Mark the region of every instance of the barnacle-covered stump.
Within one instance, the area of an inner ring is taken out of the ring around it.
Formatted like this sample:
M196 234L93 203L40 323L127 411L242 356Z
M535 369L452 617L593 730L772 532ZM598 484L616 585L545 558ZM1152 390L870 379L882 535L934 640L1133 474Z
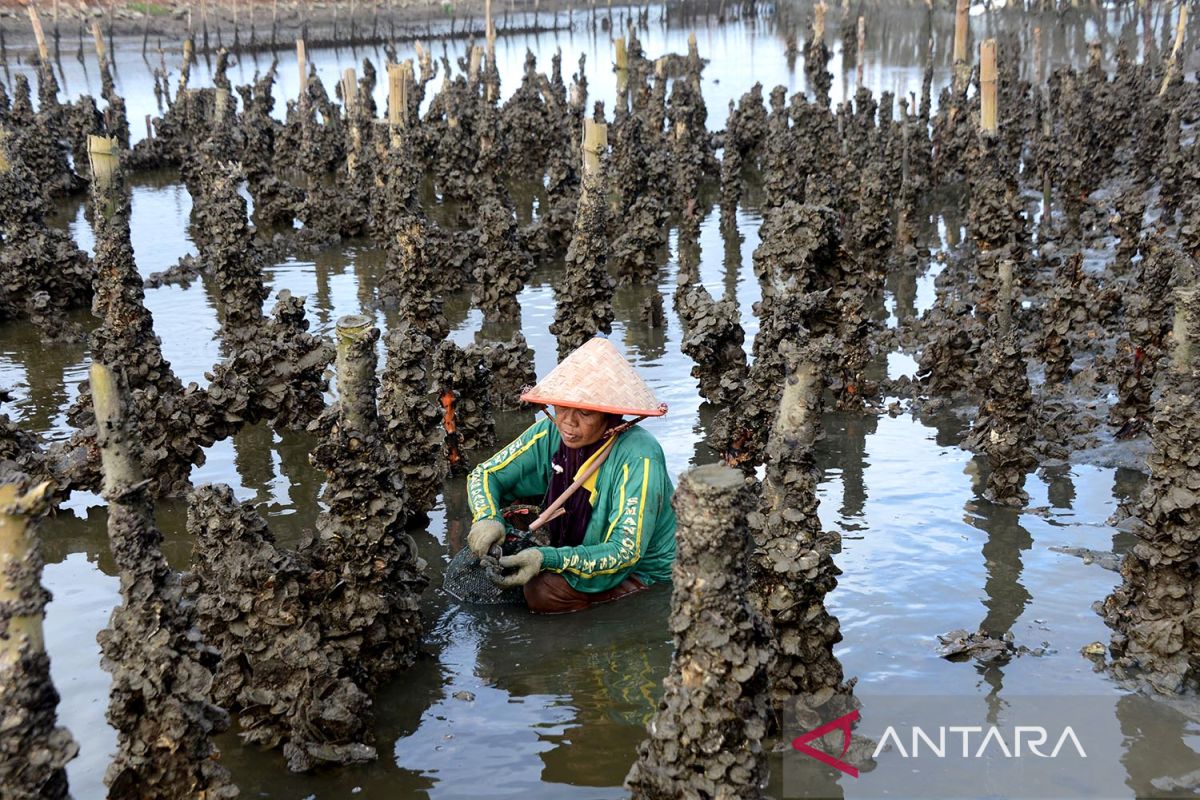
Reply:
M321 439L309 458L328 475L322 499L328 508L317 519L316 528L320 541L314 560L318 568L337 575L337 589L325 601L325 636L346 648L356 682L369 692L397 670L410 665L415 657L422 629L418 598L429 581L413 540L405 531L407 501L402 468L385 443L376 405L377 378L375 345L380 333L367 317L352 315L339 319L337 368L339 400L309 428L319 432Z
M728 297L716 302L701 283L679 287L676 296L676 309L685 330L680 349L695 362L691 375L698 379L700 396L717 407L731 405L743 396L748 373L746 354L743 347L745 336L740 320L736 302Z
M349 676L355 669L345 649L325 637L325 598L341 577L336 573L316 572L313 567L313 539L303 541L298 552L278 547L264 520L251 506L239 504L228 486L200 486L189 499L188 531L194 538L193 568L182 580L196 608L198 621L206 641L222 654L212 686L213 701L238 713L242 741L266 747L281 747L290 769L302 772L319 764L345 764L373 760L377 755L370 743L370 696Z
M766 778L767 766L762 741L766 733L768 677L772 650L766 625L746 597L748 582L746 566L751 542L746 519L754 501L739 472L719 465L702 465L682 477L672 503L678 517L677 539L678 551L673 570L674 591L669 625L674 635L675 650L658 710L647 725L648 736L638 748L638 756L625 781L635 799L698 797L758 798Z
M557 337L559 358L564 358L598 332L609 333L615 316L612 304L614 282L607 270L608 246L602 181L598 175L585 176L572 238L565 259L564 268L555 285L556 307L554 320L549 331Z
M507 410L521 408L523 404L520 398L523 388L534 385L537 380L534 364L534 353L523 334L518 330L508 342L491 342L483 344L486 366L490 374L490 388L489 397L495 410Z
M1196 685L1200 672L1200 608L1197 604L1200 593L1200 474L1200 359L1194 352L1200 339L1200 303L1194 289L1178 301L1174 368L1153 419L1153 453L1149 458L1150 478L1140 498L1133 530L1139 539L1121 562L1122 584L1104 600L1103 610L1107 623L1115 629L1111 644L1114 671L1121 677L1146 683L1160 693L1175 693Z
M1031 393L1019 336L1014 330L1004 334L994 332L987 346L984 361L986 368L980 379L983 401L974 427L966 442L968 448L986 453L990 467L984 497L998 504L1020 506L1029 500L1023 488L1026 475L1036 464L1032 449L1034 435L1030 417Z
M429 337L405 322L389 332L385 338L386 354L385 368L381 377L380 420L389 446L394 449L394 458L402 467L411 512L415 514L427 513L433 508L442 489L449 465L442 453L446 432L443 426L443 412L432 392L429 379L428 367L433 346Z
M50 677L50 661L44 647L43 620L50 594L41 584L43 562L34 526L36 518L49 508L49 482L30 487L30 481L21 474L6 473L0 486L0 783L5 797L14 800L58 800L69 797L65 765L76 756L79 747L65 728L55 726L59 696Z
M758 510L748 516L755 544L751 568L750 599L771 630L775 652L771 673L770 699L779 725L787 714L805 731L853 709L852 682L845 682L842 667L832 649L842 639L839 621L825 609L824 597L836 587L840 572L831 557L840 551L840 535L822 531L818 513L815 443L821 438L821 385L816 364L787 347L790 368L766 449L767 463Z
M445 453L452 474L464 473L470 469L465 452L488 446L495 442L495 421L492 412L491 389L491 374L487 367L485 350L476 344L461 348L447 340L441 344L434 355L432 369L435 390L444 411Z
M154 510L136 453L141 436L128 424L128 407L123 389L109 367L94 363L90 375L99 446L103 463L103 495L108 502L108 532L111 551L120 573L122 604L113 611L109 626L97 635L102 654L101 666L113 676L107 719L118 732L117 752L104 777L111 800L142 798L168 800L181 797L232 798L239 793L220 763L211 737L229 727L228 714L209 700L218 654L202 643L193 607L183 602L180 578L168 565L161 549L162 535L154 525Z
M46 226L45 219L50 207L37 189L39 184L34 175L25 165L11 138L7 137L0 117L0 264L0 320L31 319L46 339L83 339L83 332L66 321L63 310L86 307L91 302L93 269L86 255L76 245L68 232ZM44 307L38 307L37 298L45 296L49 303Z

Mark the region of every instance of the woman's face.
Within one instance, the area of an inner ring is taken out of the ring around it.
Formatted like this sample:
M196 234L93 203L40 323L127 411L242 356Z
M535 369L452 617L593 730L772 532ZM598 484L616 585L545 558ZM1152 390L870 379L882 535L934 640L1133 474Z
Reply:
M555 415L554 422L567 448L575 449L599 442L608 426L608 414L602 412L566 407L555 406Z

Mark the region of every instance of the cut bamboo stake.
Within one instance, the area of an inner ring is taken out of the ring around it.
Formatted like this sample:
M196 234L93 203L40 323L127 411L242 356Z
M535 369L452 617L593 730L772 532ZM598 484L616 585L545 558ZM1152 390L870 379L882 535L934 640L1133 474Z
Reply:
M468 80L473 83L477 81L479 76L481 64L484 52L482 47L478 45L473 45L470 51L468 70Z
M593 178L599 175L600 169L600 155L607 150L608 143L607 134L608 125L590 120L585 120L584 125L583 152L583 165L585 178Z
M400 64L388 64L388 121L390 126L402 128L407 127L409 79L413 71L412 61L409 59Z
M624 37L619 37L614 40L615 54L615 65L618 72L619 73L628 69L628 55L626 49L626 41Z
M1165 94L1177 68L1178 61L1185 37L1188 12L1188 6L1181 0L1178 4L1179 10L1173 47L1167 62L1161 87L1158 93L1160 97Z
M857 19L857 54L856 58L857 76L857 86L861 88L864 84L865 39L865 17L860 15Z
M1172 336L1174 343L1171 358L1172 368L1181 376L1190 377L1192 365L1192 353L1194 344L1191 339L1191 332L1194 326L1190 311L1198 290L1194 286L1190 288L1181 288L1176 291Z
M989 135L996 134L998 127L997 88L996 39L987 39L980 43L980 80L981 102L981 127L984 133Z
M351 431L363 434L369 430L376 417L374 384L376 363L372 350L367 350L365 358L362 348L357 346L373 330L373 321L365 315L347 315L338 319L336 325L337 353L336 357L337 385L341 418Z
M814 16L812 29L814 42L822 42L824 38L827 8L826 4L823 0L814 7Z
M496 35L492 10L492 0L485 0L485 32L487 43L487 51L490 59L494 57L495 49L495 41Z
M28 13L38 49L39 54L40 64L45 65L49 64L50 62L48 49L42 25L36 6L31 2L27 7Z
M118 498L120 493L140 483L143 477L142 470L128 447L124 401L112 369L103 364L92 363L89 374L97 429L97 440L101 453L103 480L102 495L107 498Z
M354 104L356 100L357 90L357 81L356 72L353 67L349 67L344 70L342 80L342 90L344 106L348 116L353 110Z
M215 89L214 102L214 123L219 124L223 122L228 109L229 97L229 90L223 87L219 87Z
M9 619L6 635L0 638L0 668L10 669L18 663L24 654L44 652L44 603L31 603L29 598L38 596L40 575L27 575L29 570L23 568L38 543L29 521L48 506L47 493L51 485L47 480L23 494L16 483L10 483L0 486L0 605L32 609L37 606L36 613L16 614Z
M101 187L106 187L111 181L118 167L117 145L116 138L93 135L88 135L88 150L90 173L94 182Z
M93 20L91 27L96 52L101 69L103 69L106 62L106 48L99 20Z
M296 39L296 49L299 77L300 104L306 104L307 88L307 70L306 49L304 39Z
M956 91L962 91L969 76L970 67L968 59L969 14L970 0L957 0L956 11L953 57L954 71L954 87Z
M1013 285L1013 264L1012 260L1004 259L998 265L997 316L1000 335L1005 335L1010 331L1012 323Z

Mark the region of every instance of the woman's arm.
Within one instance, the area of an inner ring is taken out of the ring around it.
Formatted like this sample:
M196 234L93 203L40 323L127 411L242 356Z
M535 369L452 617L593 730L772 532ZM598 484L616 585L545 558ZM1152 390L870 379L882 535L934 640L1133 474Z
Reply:
M519 497L542 496L547 489L549 477L551 424L548 419L533 424L514 441L471 471L467 483L467 494L473 522L483 519L500 519L500 510L509 502Z

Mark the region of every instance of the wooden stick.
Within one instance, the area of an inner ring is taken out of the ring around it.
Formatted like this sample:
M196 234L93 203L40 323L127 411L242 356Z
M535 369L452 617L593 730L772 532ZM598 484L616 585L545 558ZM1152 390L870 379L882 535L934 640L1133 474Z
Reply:
M857 19L857 57L856 61L857 71L857 86L861 88L864 84L865 39L865 17L860 15Z
M981 127L985 134L991 135L996 133L998 128L997 87L996 39L987 39L980 43L980 80L981 102Z
M307 70L306 49L304 40L298 38L296 41L296 50L298 66L299 78L300 104L306 105L307 87Z
M1190 288L1181 288L1176 290L1172 336L1174 345L1171 356L1172 367L1177 374L1186 377L1190 375L1192 363L1192 353L1194 344L1191 340L1191 332L1195 322L1191 318L1190 310L1198 289L1194 286Z
M608 145L607 132L608 126L587 118L584 122L583 155L583 167L585 177L594 177L600 173L600 155L606 150Z
M953 55L955 91L963 91L969 72L968 52L969 14L970 0L957 0Z
M567 512L563 507L569 498L594 474L598 471L616 446L607 444L599 451L592 462L572 483L567 489L530 524L529 531L535 531L550 521ZM621 424L610 432L609 438L613 439L647 417L643 415Z
M224 121L228 106L230 96L228 88L219 87L215 89L214 100L214 123L218 124Z
M136 485L142 481L143 473L128 444L127 420L125 407L126 399L118 386L116 377L111 368L103 364L93 363L90 368L89 377L97 429L97 442L101 451L103 482L102 495L111 501L122 491Z
M95 48L101 67L106 63L106 49L99 20L93 19L91 27Z
M357 83L356 72L353 67L349 67L344 70L342 80L342 90L344 106L348 116L352 110L356 101L357 89Z
M27 7L29 17L38 48L40 64L45 65L50 63L48 49L40 18L35 4L31 2Z
M47 481L22 494L16 482L0 486L0 604L11 605L19 609L32 609L31 605L37 605L36 613L16 614L9 619L6 635L0 639L0 668L7 670L15 666L22 657L44 651L44 602L29 604L29 598L38 596L40 574L31 574L26 565L38 544L30 521L44 510L50 502L46 495L52 483Z
M1013 260L1005 259L999 262L997 270L998 283L997 292L997 307L996 311L999 330L1002 335L1007 334L1011 328L1012 322L1012 307L1014 298L1013 291Z
M614 40L615 52L615 65L618 72L627 70L628 66L628 56L626 48L626 41L624 37L619 37Z
M487 51L490 59L494 56L496 34L492 12L492 0L485 0L485 32L487 43Z
M354 314L338 318L336 325L336 370L340 417L348 429L362 435L368 431L376 420L375 396L373 392L373 384L376 368L376 360L373 349L362 350L356 347L375 328L371 317Z
M814 16L812 28L814 42L822 42L824 38L827 8L826 4L823 0L814 7Z
M1174 76L1185 36L1188 12L1188 6L1183 1L1179 0L1179 15L1177 21L1174 43L1168 60L1163 79L1158 95L1162 96L1166 93L1169 85Z
M115 137L106 137L94 135L87 135L89 163L92 180L103 188L110 182L118 167L117 145Z

